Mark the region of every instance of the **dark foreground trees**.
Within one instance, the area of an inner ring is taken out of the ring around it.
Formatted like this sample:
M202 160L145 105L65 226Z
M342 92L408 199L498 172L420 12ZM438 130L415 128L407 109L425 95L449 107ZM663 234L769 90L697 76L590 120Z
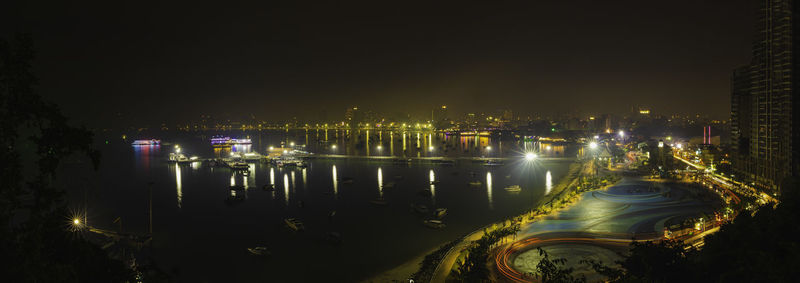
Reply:
M55 105L43 101L34 91L36 80L30 70L34 54L30 36L18 35L13 43L0 39L0 169L0 251L0 273L4 282L118 282L131 281L132 275L122 262L110 259L103 250L68 230L67 210L63 192L55 187L53 182L57 168L62 160L73 154L84 154L98 167L99 153L91 147L93 134L84 128L76 128L68 125L67 120Z

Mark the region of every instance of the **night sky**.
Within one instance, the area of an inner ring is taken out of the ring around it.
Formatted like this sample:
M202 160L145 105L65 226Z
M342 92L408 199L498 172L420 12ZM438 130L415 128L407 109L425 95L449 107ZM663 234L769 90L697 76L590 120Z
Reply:
M729 118L730 74L734 68L749 62L755 15L755 1L737 0L713 1L523 1L538 3L520 5L505 1L455 2L426 1L420 3L375 1L347 4L342 1L264 1L240 6L224 1L175 3L171 2L109 1L81 4L70 1L4 1L0 6L0 35L8 39L15 32L31 32L39 53L35 66L42 96L61 105L67 115L91 124L118 113L143 123L176 122L206 114L236 118L252 114L261 119L272 120L294 117L341 119L346 107L354 105L387 113L391 117L409 113L422 116L438 105L445 104L455 113L487 111L508 108L520 113L552 114L558 112L623 113L638 104L650 105L656 113L704 113L716 118Z

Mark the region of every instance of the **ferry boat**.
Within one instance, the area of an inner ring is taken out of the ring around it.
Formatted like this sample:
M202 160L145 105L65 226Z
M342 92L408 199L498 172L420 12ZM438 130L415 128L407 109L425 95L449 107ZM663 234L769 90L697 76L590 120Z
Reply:
M141 140L134 140L132 143L133 146L139 146L156 145L160 145L160 143L161 141L157 139L145 139Z
M473 181L468 183L470 184L468 185L475 186L481 186L482 184L482 182L480 181Z
M305 229L303 223L298 220L294 218L289 218L284 220L285 224L291 229L295 231L301 231Z
M227 136L224 137L220 136L215 136L210 139L210 142L213 147L229 147L233 145L248 144L252 144L252 143L251 139L247 138L241 139L234 139Z
M170 153L169 156L169 162L186 163L193 162L198 160L198 158L194 156L190 158L185 155L181 153Z
M513 185L505 188L506 191L511 192L520 192L522 190L520 186L518 185Z
M446 227L446 225L440 220L436 220L430 219L432 220L425 220L423 223L427 226L431 228L438 229Z

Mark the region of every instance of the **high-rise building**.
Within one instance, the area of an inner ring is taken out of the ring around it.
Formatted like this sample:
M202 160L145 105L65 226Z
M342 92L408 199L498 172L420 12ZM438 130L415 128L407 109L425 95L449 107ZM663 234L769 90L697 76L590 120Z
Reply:
M761 0L756 29L757 33L753 42L752 59L749 65L735 70L732 77L731 110L731 134L733 145L733 165L736 178L752 184L760 188L777 190L786 177L797 175L800 144L798 138L799 131L795 128L793 109L799 101L795 97L800 87L798 83L800 76L792 73L797 69L800 52L796 52L800 45L793 41L800 39L792 27L800 23L800 18L797 11L800 7L794 5L795 0Z

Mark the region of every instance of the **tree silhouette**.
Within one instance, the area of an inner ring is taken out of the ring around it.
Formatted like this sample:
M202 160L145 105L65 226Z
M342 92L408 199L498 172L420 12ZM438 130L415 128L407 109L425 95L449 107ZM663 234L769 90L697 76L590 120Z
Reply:
M56 105L44 102L34 89L37 80L30 70L34 54L31 37L27 35L17 35L14 45L0 38L0 161L2 168L0 175L0 236L0 272L5 282L116 282L131 281L132 275L122 262L110 259L106 252L81 237L68 231L65 226L67 212L64 192L56 188L53 183L57 169L62 159L75 153L81 153L88 157L97 169L100 153L91 147L93 134L86 129L69 126L67 118L62 115ZM27 166L34 170L24 170Z

